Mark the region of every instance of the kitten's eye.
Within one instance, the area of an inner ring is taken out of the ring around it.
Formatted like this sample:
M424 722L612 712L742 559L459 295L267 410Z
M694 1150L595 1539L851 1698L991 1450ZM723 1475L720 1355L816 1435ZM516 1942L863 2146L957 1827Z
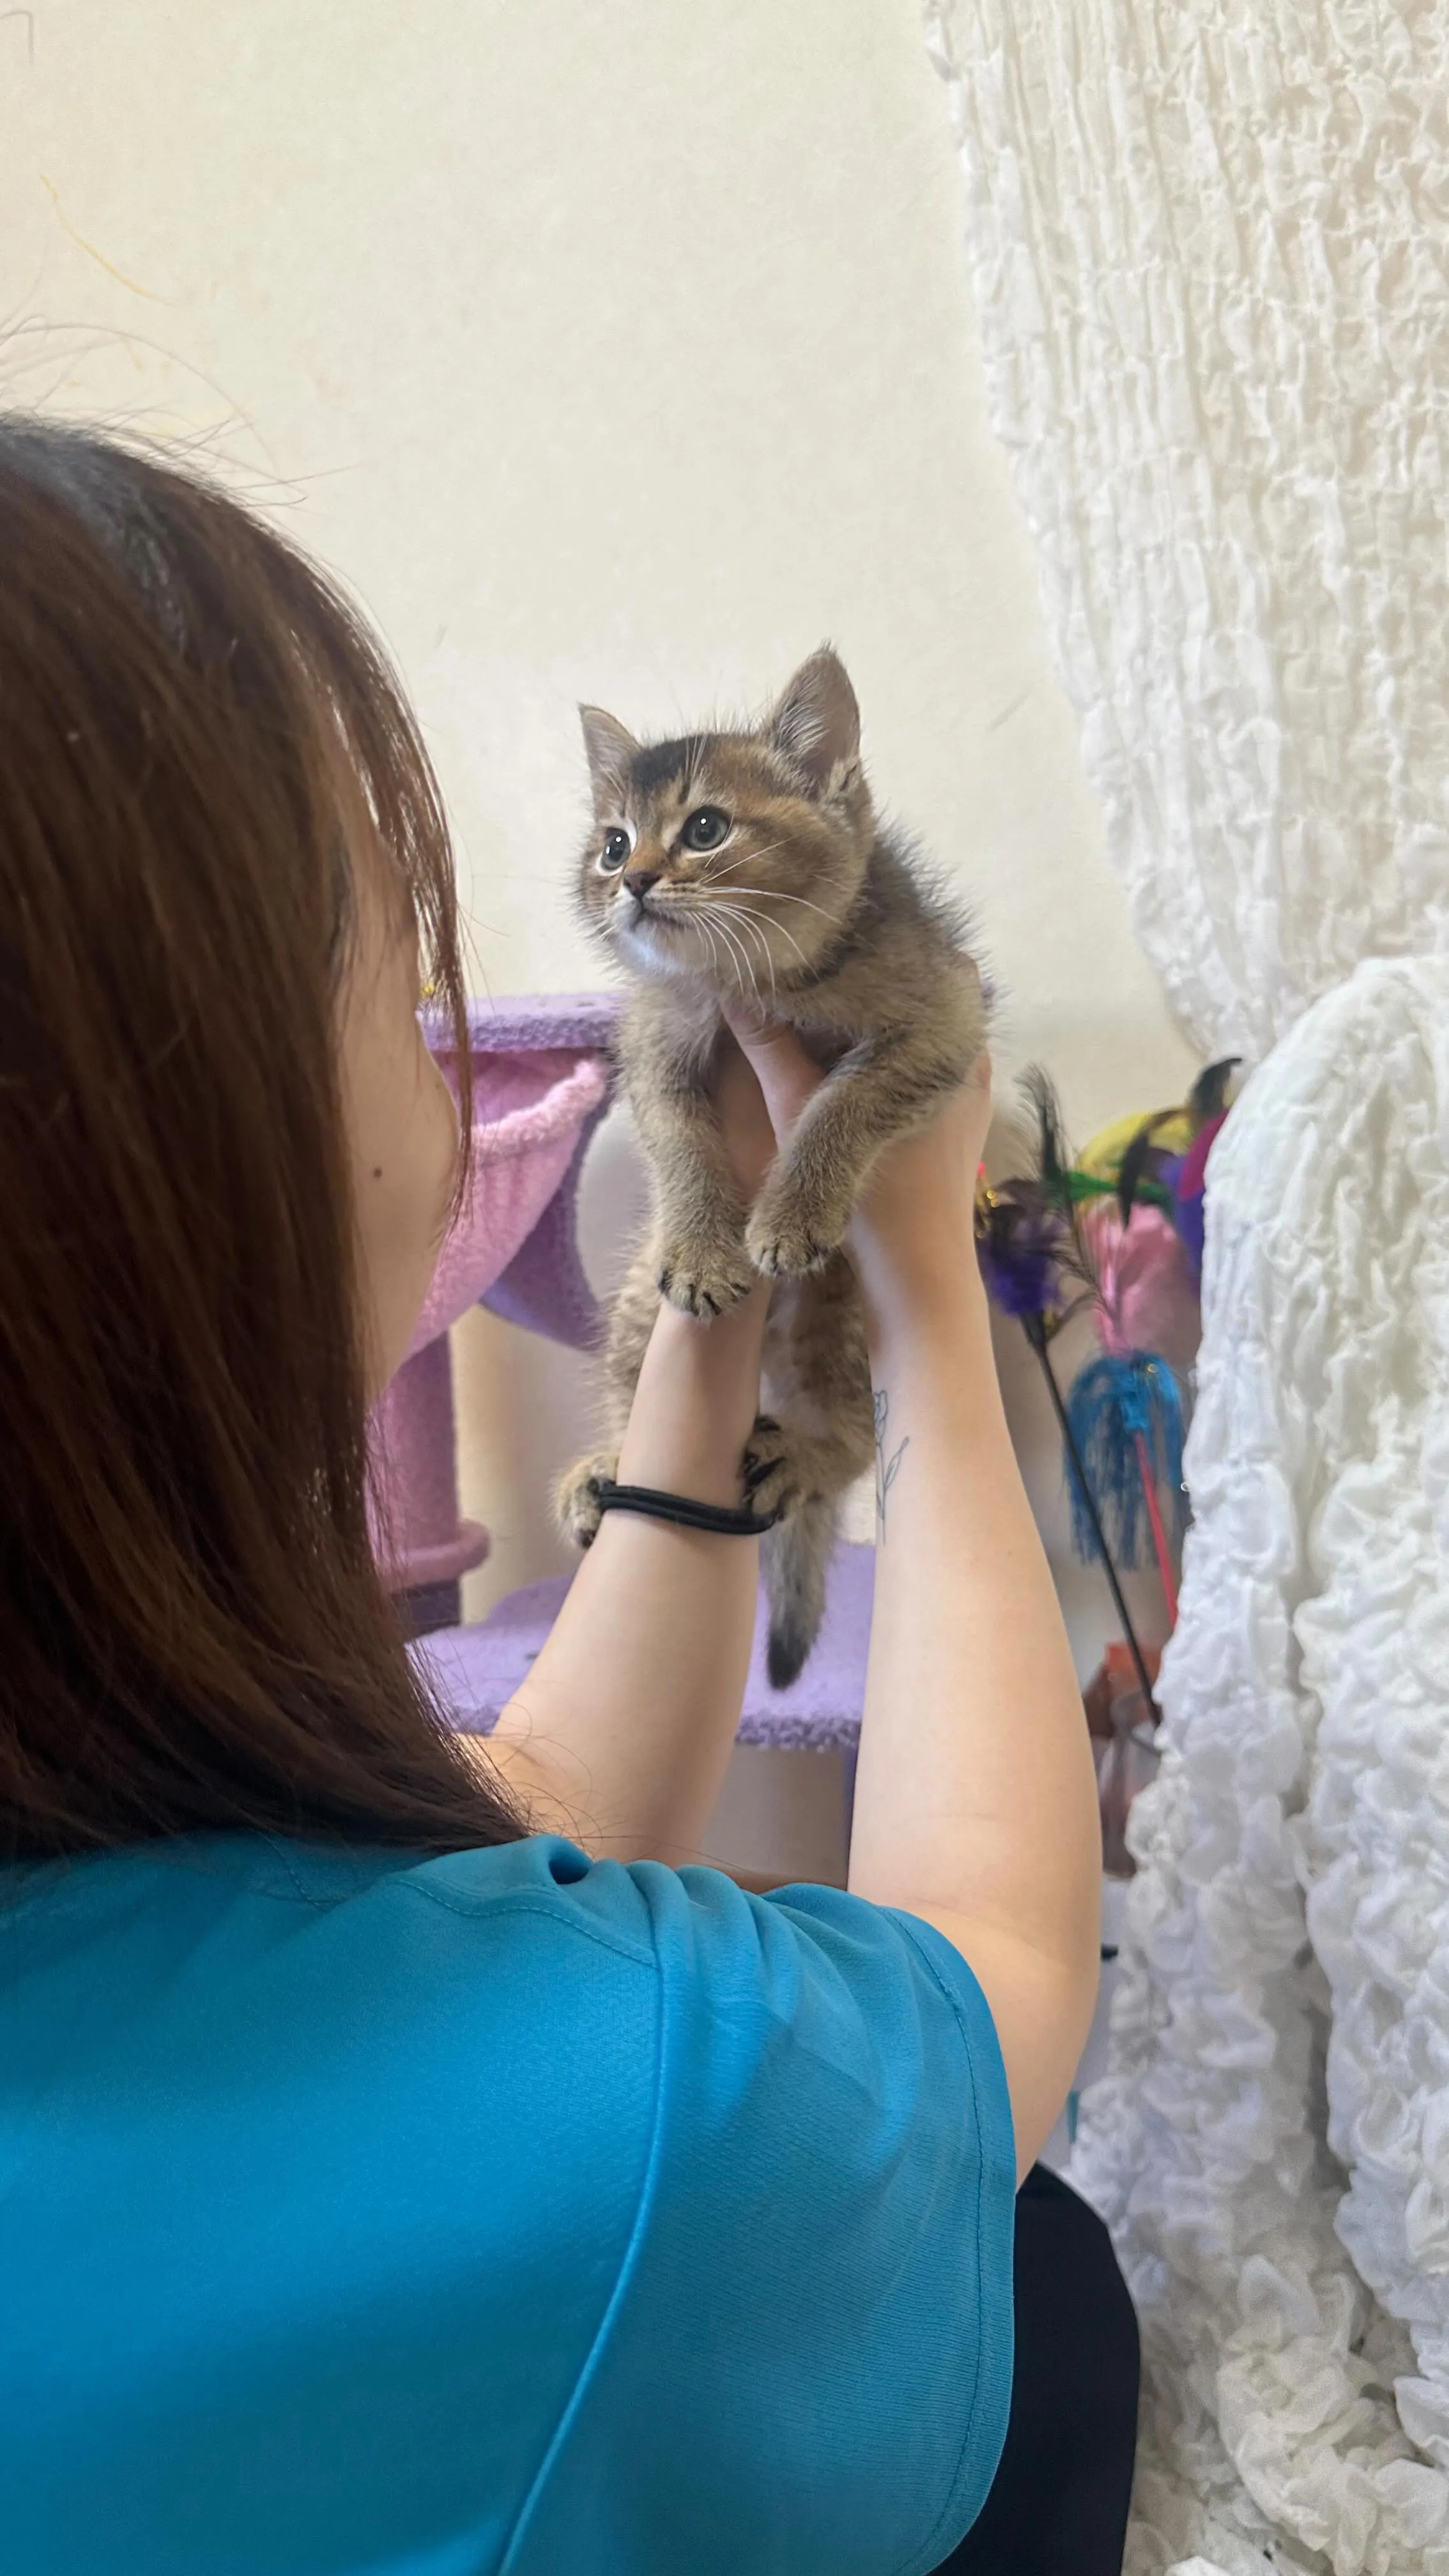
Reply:
M607 871L615 872L624 867L631 853L632 843L630 834L622 828L612 827L604 834L599 864Z
M692 851L707 852L719 847L727 837L731 828L731 818L719 807L705 805L692 812L685 821L681 836L682 846Z

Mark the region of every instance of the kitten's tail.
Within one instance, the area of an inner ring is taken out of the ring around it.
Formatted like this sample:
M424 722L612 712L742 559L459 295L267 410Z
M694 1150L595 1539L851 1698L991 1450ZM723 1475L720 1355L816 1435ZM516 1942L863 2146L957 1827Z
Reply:
M762 1543L764 1581L770 1608L767 1660L768 1681L778 1691L787 1688L799 1675L815 1643L824 1615L826 1570L837 1535L838 1507L834 1498L809 1497L764 1536Z

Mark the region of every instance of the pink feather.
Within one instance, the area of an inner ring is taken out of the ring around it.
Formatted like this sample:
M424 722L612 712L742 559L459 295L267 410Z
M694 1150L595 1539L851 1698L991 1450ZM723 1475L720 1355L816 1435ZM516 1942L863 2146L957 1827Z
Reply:
M1180 1376L1189 1369L1196 1354L1201 1328L1198 1301L1183 1242L1167 1213L1146 1202L1135 1202L1125 1228L1117 1201L1103 1197L1081 1211L1081 1230L1098 1282L1097 1328L1105 1352L1119 1358L1144 1350L1162 1357Z

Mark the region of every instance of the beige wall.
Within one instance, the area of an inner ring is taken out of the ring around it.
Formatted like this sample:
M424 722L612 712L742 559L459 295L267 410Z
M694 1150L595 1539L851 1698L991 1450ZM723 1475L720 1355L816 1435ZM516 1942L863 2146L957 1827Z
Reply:
M0 395L104 414L201 443L354 583L380 620L416 691L457 822L482 986L499 993L593 978L563 895L581 805L574 700L597 697L641 727L757 699L826 634L846 653L860 690L877 786L969 885L1004 998L997 1049L1003 1072L1037 1054L1056 1070L1075 1129L1179 1095L1190 1068L1104 865L1067 710L1045 656L1030 551L983 417L944 96L927 63L914 0L744 0L711 12L673 0L351 0L308 10L292 0L45 0L0 28ZM496 1534L471 1607L555 1562L542 1493L579 1431L579 1368L481 1315L459 1339L468 1496ZM742 1765L726 1841L815 1856L831 1796L822 1777ZM1058 1452L1019 1347L1004 1352L1021 1439L1055 1552L1062 1552ZM585 1191L588 1243L606 1275L635 1183L624 1138L605 1134ZM1107 1626L1092 1580L1063 1565L1083 1661Z

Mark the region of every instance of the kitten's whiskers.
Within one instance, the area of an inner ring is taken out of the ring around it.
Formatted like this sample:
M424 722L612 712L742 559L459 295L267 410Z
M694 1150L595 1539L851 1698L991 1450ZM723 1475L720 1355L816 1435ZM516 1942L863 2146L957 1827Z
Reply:
M719 910L727 914L732 922L745 933L753 932L758 940L761 957L769 973L770 981L772 1008L778 1006L778 994L774 963L761 923L745 906L726 902L721 906L717 896L711 899ZM749 979L755 990L759 989L759 977L751 971Z
M789 941L804 968L809 971L810 963L799 944L783 923L770 925ZM762 946L764 946L764 928L759 914L745 906L735 908L760 931Z
M712 878L712 887L721 892L733 892L757 896L767 902L789 902L814 911L834 927L839 927L839 917L812 900L778 888L765 888L747 884L737 879L725 878Z
M732 958L738 961L738 972L742 990L751 988L755 980L748 958L741 942L723 916L711 906L702 903L691 907L702 928L715 930L726 943ZM706 910L713 912L712 922L706 922Z
M739 934L739 927L755 928L739 906L720 902L713 894L696 898L682 908L699 921L701 929L708 938L711 926L727 944L730 954L736 962L736 974L742 991L759 991L759 981ZM770 963L767 950L761 944L766 963Z

